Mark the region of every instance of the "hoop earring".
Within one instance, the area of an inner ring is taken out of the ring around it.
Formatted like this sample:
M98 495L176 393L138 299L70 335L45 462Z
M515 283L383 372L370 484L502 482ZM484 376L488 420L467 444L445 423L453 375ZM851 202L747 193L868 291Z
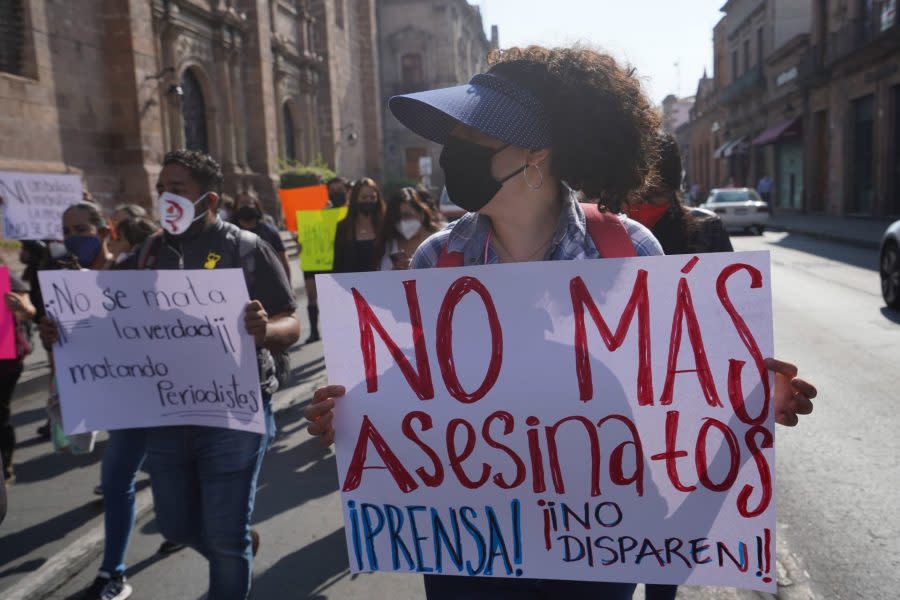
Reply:
M523 177L525 181L526 185L529 189L536 190L540 189L543 185L544 181L542 172L539 167L526 164L523 170ZM540 178L540 182L537 186L533 186L529 183L528 178L528 169L530 166L534 168L538 173Z

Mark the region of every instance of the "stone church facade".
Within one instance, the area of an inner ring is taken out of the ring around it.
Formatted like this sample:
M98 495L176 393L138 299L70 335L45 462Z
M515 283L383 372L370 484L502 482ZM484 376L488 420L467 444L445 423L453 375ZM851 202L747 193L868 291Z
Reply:
M131 201L150 206L155 198L155 182L166 150L185 147L208 151L222 164L226 177L225 192L253 191L274 210L279 167L286 159L309 163L318 157L348 176L381 176L381 125L375 0L8 0L0 0L0 123L0 170L81 173L86 187L105 206Z

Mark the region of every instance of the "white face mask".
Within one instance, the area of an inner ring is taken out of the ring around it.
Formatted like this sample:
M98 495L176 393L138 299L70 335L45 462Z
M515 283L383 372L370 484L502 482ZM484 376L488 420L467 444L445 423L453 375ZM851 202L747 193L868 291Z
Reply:
M160 222L164 230L174 235L180 235L186 232L193 223L205 217L205 212L196 217L196 205L202 201L209 193L203 194L195 203L181 196L169 192L165 192L159 196L159 214Z
M396 230L407 240L411 239L414 236L420 231L422 224L418 219L405 219L400 221L396 225Z

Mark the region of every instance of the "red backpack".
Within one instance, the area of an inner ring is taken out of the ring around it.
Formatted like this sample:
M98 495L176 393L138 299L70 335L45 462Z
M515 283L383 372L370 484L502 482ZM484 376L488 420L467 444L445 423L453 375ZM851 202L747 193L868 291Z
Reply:
M617 215L607 210L600 210L596 204L581 203L581 207L585 214L588 233L593 241L602 258L618 258L635 257L636 254L633 243L625 227ZM464 255L460 252L448 252L444 245L438 258L437 267L459 267L464 266Z

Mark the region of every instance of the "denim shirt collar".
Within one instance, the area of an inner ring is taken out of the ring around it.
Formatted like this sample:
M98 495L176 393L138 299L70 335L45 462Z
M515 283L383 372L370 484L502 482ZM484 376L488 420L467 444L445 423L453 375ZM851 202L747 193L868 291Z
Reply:
M551 245L543 259L560 260L576 258L570 255L572 246L582 247L586 255L597 255L593 243L585 245L586 235L586 219L575 192L567 186L562 185L563 202L558 221ZM464 265L491 264L499 262L499 258L491 246L487 247L487 261L485 261L485 250L491 230L491 222L489 217L476 213L466 213L454 224L447 241L447 252L461 252L464 256Z

